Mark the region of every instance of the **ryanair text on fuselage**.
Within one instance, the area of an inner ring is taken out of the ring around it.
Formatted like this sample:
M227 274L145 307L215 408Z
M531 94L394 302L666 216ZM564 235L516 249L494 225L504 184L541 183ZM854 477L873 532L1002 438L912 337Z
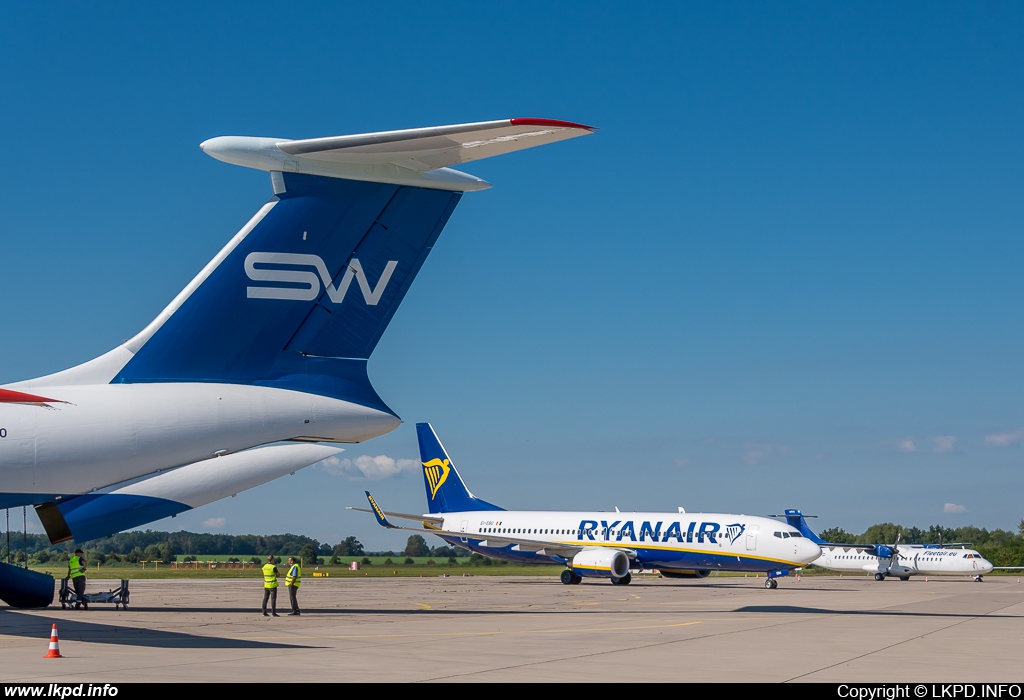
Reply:
M717 544L719 536L732 543L745 531L745 525L738 523L722 526L715 522L690 522L684 527L682 521L671 522L663 531L664 521L642 521L638 528L633 520L598 521L585 519L580 521L579 526L574 532L578 541L653 542L666 543L673 540L679 543L708 543ZM515 534L517 528L501 527L502 521L480 521L480 534Z

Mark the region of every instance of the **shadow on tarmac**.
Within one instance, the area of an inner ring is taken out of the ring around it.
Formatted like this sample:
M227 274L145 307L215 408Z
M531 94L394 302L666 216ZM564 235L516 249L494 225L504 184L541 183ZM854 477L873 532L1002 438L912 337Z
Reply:
M303 649L320 648L314 646L253 641L123 626L86 621L82 619L70 619L66 616L56 617L25 614L9 609L0 609L0 624L5 635L48 640L52 625L57 624L59 637L64 640L95 643L178 649ZM76 611L76 615L91 615L93 611Z

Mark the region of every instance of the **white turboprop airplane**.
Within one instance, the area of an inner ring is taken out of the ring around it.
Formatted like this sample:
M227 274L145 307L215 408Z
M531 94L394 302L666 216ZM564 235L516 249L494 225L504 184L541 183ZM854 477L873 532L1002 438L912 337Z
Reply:
M525 118L303 140L220 136L201 143L202 150L218 160L270 172L273 196L184 289L140 334L96 359L56 374L0 386L0 508L33 505L52 542L89 540L164 518L265 483L342 451L337 443L358 443L392 431L402 422L375 392L367 376L366 362L464 192L485 189L490 184L449 166L593 133L593 127L563 121ZM31 590L7 592L18 600L32 599Z
M707 513L508 511L475 497L467 488L429 423L418 423L417 430L429 515L383 512L367 491L371 509L351 508L373 513L383 527L437 535L447 542L501 560L530 563L558 563L567 566L560 577L563 584L579 584L584 576L610 579L613 584L628 584L631 579L630 569L656 568L667 578L704 578L714 571L733 571L766 574L765 588L777 588L777 578L818 558L821 549L797 530L769 518L733 514ZM387 517L408 519L422 522L423 528L398 528Z
M891 575L907 582L912 575L969 575L979 582L996 567L975 550L965 548L963 544L952 545L886 544L862 545L828 543L817 536L807 525L805 517L799 510L785 509L785 517L788 524L798 529L808 538L816 542L821 548L821 556L811 563L816 566L842 572L872 573L875 580L881 581Z

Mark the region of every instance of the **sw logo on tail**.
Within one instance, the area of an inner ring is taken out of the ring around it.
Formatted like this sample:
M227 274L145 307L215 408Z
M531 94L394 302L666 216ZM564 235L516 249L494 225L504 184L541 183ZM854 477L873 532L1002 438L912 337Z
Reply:
M247 298L311 301L320 296L320 280L332 304L342 304L353 279L357 280L366 305L374 306L378 304L398 264L396 260L388 261L375 287L371 288L358 258L352 258L347 266L339 284L335 287L323 259L316 255L279 253L253 252L245 258L245 272L252 281L265 281L304 285L300 287L247 287ZM315 267L320 278L306 270L295 270L294 267ZM275 268L256 268L257 264L271 264L279 266ZM294 269L281 268L281 266L290 266Z

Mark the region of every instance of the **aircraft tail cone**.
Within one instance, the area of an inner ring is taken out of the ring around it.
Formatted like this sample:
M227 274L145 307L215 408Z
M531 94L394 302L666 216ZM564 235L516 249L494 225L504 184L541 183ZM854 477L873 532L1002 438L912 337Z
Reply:
M53 623L52 627L48 651L47 654L42 658L63 658L59 650L59 643L56 623Z

